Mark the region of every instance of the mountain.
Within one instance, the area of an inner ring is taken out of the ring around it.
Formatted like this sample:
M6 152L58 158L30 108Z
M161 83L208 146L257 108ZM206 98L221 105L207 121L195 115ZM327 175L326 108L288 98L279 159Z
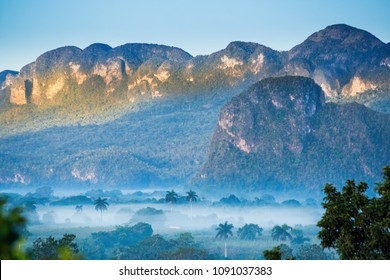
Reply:
M217 126L212 139L210 150L198 180L204 185L234 189L244 189L248 191L273 191L294 192L307 191L319 193L324 184L329 182L340 185L347 179L352 179L374 182L381 179L381 169L390 162L390 116L376 112L356 103L338 104L325 102L325 96L320 87L311 78L287 76L283 77L265 79L253 85L246 91L233 99L222 108Z
M114 47L99 43L93 44L84 49L72 46L63 47L46 52L17 72L0 72L0 186L27 185L33 187L44 185L59 186L129 187L133 188L176 184L187 185L204 166L205 175L210 159L205 163L219 112L223 105L258 81L271 77L302 76L313 79L324 92L318 106L328 108L324 102L353 103L342 108L359 111L361 107L352 102L364 104L378 111L390 113L390 44L385 44L368 32L345 25L333 25L315 33L302 43L289 51L279 52L260 44L248 42L231 42L226 48L209 55L193 56L181 49L169 46L135 43ZM380 172L380 167L374 169L368 164L370 172L361 174ZM299 147L301 136L297 134L295 141ZM272 167L272 158L268 157L267 164ZM324 118L333 124L334 120L329 116ZM344 173L349 176L356 173Z
M11 81L17 76L18 72L10 70L6 70L1 72L0 73L0 107L6 102L7 102L8 97L7 94L7 90L11 85Z
M371 34L365 31L343 24L328 26L328 27L311 35L301 44L296 46L289 51L289 62L286 67L287 74L292 75L300 75L313 78L322 88L327 96L333 98L341 98L355 96L370 90L376 90L379 88L389 89L390 68L386 62L389 58L388 46ZM381 73L379 78L376 73Z
M101 124L63 126L44 129L36 132L28 132L0 138L0 188L11 187L28 189L45 186L78 190L82 188L131 188L135 189L182 185L187 183L189 179L194 177L204 161L220 105L214 105L210 99L202 98L189 101L178 100L161 101L157 104L143 103L140 109L108 122Z
M0 84L2 88L5 87L9 86L5 84L6 80L16 76L18 73L18 72L10 70L5 70L0 72Z
M343 24L331 25L311 35L301 44L296 46L287 52L279 52L257 43L232 42L225 49L209 55L193 57L179 48L152 44L127 44L113 48L104 44L94 44L84 49L68 46L49 51L40 56L33 62L23 67L17 76L11 75L6 85L2 86L0 94L2 101L0 118L5 124L0 130L0 135L29 130L36 130L57 125L84 124L99 123L113 119L134 109L134 105L141 101L158 100L180 96L190 96L203 93L225 95L225 99L242 91L252 84L264 78L291 75L310 77L322 88L328 100L343 102L359 102L379 111L390 112L390 47L368 32ZM113 110L115 117L110 118Z

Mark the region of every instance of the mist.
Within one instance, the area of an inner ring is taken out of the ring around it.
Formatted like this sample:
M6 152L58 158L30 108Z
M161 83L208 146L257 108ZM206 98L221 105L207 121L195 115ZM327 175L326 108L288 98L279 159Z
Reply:
M200 192L195 201L189 201L186 191L179 189L174 202L169 202L167 196L169 192L165 190L147 190L129 191L93 189L81 193L67 192L56 193L51 187L42 187L31 192L23 193L3 193L7 198L10 206L22 206L27 222L25 248L33 252L39 250L34 244L38 239L43 244L50 236L59 240L66 234L73 234L81 254L86 259L157 259L175 258L184 259L202 258L223 259L224 241L217 237L218 228L224 223L232 225L231 234L228 239L231 253L230 257L234 259L263 259L263 251L287 242L294 252L299 252L299 246L306 246L319 243L317 236L318 230L316 225L324 211L317 200L313 199L300 200L289 197L266 194L250 199L233 195L206 197ZM274 227L287 225L290 231L288 240L277 240L272 234ZM249 239L240 235L240 231L251 225L259 228L259 232ZM149 241L163 246L156 251L160 252L152 256L145 253L150 246ZM97 199L104 199L108 204L100 210L96 205ZM301 244L294 244L296 237L301 237ZM320 258L329 258L323 254Z
M267 229L271 228L278 224L301 225L305 226L314 224L320 219L322 212L321 208L293 207L232 207L228 206L218 207L193 205L191 210L189 205L150 204L136 203L138 204L120 204L110 205L107 211L100 212L95 210L94 205L84 205L82 212L76 212L75 206L37 206L37 212L41 221L47 225L64 227L68 228L84 226L99 227L114 227L118 225L129 225L134 224L142 220L151 224L156 231L161 232L195 230L202 230L227 221L238 227L251 223L258 224ZM141 217L135 213L140 210L148 207L164 211L157 220L147 216ZM52 220L45 219L48 215L52 215Z

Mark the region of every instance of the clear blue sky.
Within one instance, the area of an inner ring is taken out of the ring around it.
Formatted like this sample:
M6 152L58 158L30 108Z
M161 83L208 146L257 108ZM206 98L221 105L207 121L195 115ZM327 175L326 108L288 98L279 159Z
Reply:
M236 40L257 42L278 50L288 50L305 39L314 32L334 23L345 23L369 31L384 42L390 42L390 1L386 0L320 0L243 0L239 1L221 0L196 0L192 1L166 0L137 0L112 0L108 1L88 0L0 0L0 71L7 69L19 70L22 66L33 61L44 52L61 46L72 45L83 48L95 42L107 43L113 47L129 42L156 43L180 47L193 55L208 54L225 48L228 43Z

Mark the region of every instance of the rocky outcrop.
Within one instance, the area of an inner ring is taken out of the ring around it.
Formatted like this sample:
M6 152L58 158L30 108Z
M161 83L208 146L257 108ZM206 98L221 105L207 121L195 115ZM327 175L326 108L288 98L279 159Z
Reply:
M390 77L390 72L385 70L380 63L385 57L389 57L390 53L385 51L386 45L377 38L366 31L342 24L328 26L328 27L311 35L302 43L293 48L289 52L289 66L293 60L296 64L290 68L302 70L297 74L312 78L321 86L327 97L334 98L345 96L353 96L359 93L363 93L366 86L361 87L362 83L366 83L367 76L360 74L361 83L357 84L356 76L360 73L367 72L385 72L388 82ZM376 81L372 81L371 85L367 88L371 89L382 84L382 82ZM296 74L290 71L285 71L289 74Z
M104 44L94 44L82 50L76 47L64 47L50 51L42 55L33 63L23 68L17 78L7 85L10 89L9 101L16 105L23 105L31 102L35 104L52 104L59 105L64 96L86 90L82 87L86 82L95 83L97 77L104 82L96 92L103 92L106 96L114 95L124 101L134 101L146 98L159 98L173 93L182 94L193 92L203 92L233 90L238 91L263 78L288 75L310 77L321 87L328 99L334 99L354 97L369 91L383 89L390 92L390 47L368 32L345 25L339 24L330 26L311 35L301 44L293 48L288 52L279 52L255 43L232 42L225 49L207 56L193 57L181 49L159 45L141 44L127 44L114 48ZM26 98L31 91L31 98Z
M9 70L5 70L5 71L0 72L0 107L5 105L2 104L8 104L10 101L10 88L12 84L14 79L18 74L18 72Z
M104 81L104 94L109 95L117 90L122 92L123 97L133 93L139 88L133 85L140 81L138 77L142 75L141 81L147 84L147 89L152 96L158 90L155 81L160 84L166 82L170 76L168 69L165 65L170 63L176 67L192 57L188 54L177 48L156 45L140 44L129 44L113 49L107 45L99 44L94 44L84 50L74 47L64 47L50 51L38 57L35 62L24 67L19 74L9 86L11 92L10 103L17 105L24 105L30 102L36 105L47 104L59 104L56 100L76 90L89 80L99 77ZM154 78L147 79L148 75Z
M247 91L234 98L223 107L212 141L208 157L199 178L200 183L235 188L244 187L253 191L266 190L287 190L309 189L319 192L326 182L341 184L349 178L373 181L381 179L381 169L390 162L390 152L385 148L390 146L390 116L378 113L355 103L339 105L332 103L325 103L325 97L321 89L311 78L289 77L271 78L265 79L254 85Z

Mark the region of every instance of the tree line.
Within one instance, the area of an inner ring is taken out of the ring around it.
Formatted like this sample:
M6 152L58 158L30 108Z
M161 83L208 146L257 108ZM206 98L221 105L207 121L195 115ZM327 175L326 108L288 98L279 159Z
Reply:
M335 186L327 183L324 187L324 196L322 204L325 211L317 225L320 229L318 236L320 240L320 246L314 244L312 250L323 249L335 249L340 259L390 259L390 165L383 168L383 182L377 183L375 190L375 196L371 197L367 196L368 185L363 182L358 183L349 179L339 192ZM0 198L0 255L1 259L20 259L27 258L27 254L20 249L23 238L23 233L26 229L26 219L23 214L24 209L17 207L12 208L6 206L5 198ZM48 258L77 258L79 250L74 240L76 235L66 234L59 240L52 237L45 239L37 239L33 244L33 251L40 252ZM286 225L274 227L271 232L272 238L279 241L290 241L297 244L309 241L299 229L294 229ZM237 230L237 235L243 240L251 240L262 234L263 229L256 224L247 224ZM227 222L218 225L215 238L225 240L224 256L227 257L227 246L226 242L233 234L234 225ZM286 249L283 244L263 252L265 259L280 259L287 256ZM96 211L104 212L109 206L107 199L99 198L94 201ZM173 190L167 192L165 199L167 203L175 204L178 196ZM187 194L187 201L191 204L199 199L196 193L191 190ZM43 256L30 254L29 258L40 258ZM76 205L76 211L82 211L82 205ZM34 204L28 206L30 211L34 211ZM294 259L293 255L289 257L290 259Z

